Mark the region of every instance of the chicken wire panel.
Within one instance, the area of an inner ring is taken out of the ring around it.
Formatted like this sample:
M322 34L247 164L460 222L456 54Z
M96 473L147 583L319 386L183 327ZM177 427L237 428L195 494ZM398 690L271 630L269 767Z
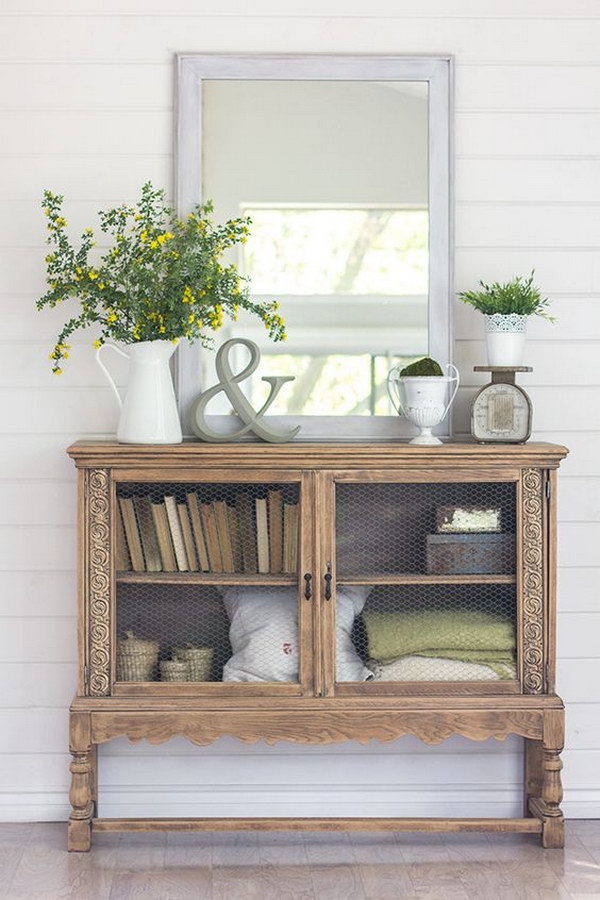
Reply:
M298 588L292 585L273 586L251 585L174 585L153 583L117 585L117 681L238 682L268 683L277 682L297 683L299 662L298 631Z
M511 584L353 585L339 584L336 592L337 644L337 681L403 682L408 681L440 682L513 680L517 678L517 619L516 586Z
M119 483L115 516L116 619L117 635L117 681L256 682L298 682L298 591L297 580L300 502L299 483L195 483Z
M515 534L516 530L516 487L514 483L341 483L336 485L336 555L338 576L414 573L436 575L514 574L516 570Z

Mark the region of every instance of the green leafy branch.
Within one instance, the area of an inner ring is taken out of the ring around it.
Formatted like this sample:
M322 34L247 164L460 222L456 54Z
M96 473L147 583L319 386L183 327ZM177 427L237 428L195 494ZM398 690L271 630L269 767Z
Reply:
M224 265L221 259L228 249L247 240L251 223L249 217L232 219L216 226L210 216L214 208L210 202L198 206L183 220L165 204L165 191L143 184L140 201L134 206L124 205L99 213L100 231L112 238L112 245L94 265L90 257L95 245L91 228L85 228L76 250L67 236L67 222L62 213L63 196L44 191L43 208L48 220L48 242L53 248L46 257L48 292L35 303L39 311L75 297L79 304L79 313L65 322L50 357L54 373L61 373L61 362L69 357L69 339L75 331L92 326L101 328L96 347L110 339L125 343L163 339L176 342L183 337L210 348L213 333L223 325L225 316L235 321L241 308L260 318L274 341L285 340L285 326L276 301L258 302L250 298L248 280L240 275L234 264Z

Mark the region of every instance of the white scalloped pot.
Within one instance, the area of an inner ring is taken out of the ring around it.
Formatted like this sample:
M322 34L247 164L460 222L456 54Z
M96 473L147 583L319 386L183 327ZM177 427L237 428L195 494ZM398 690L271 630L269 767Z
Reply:
M495 314L485 316L487 354L489 366L517 366L522 364L526 334L527 316L513 314L507 315Z

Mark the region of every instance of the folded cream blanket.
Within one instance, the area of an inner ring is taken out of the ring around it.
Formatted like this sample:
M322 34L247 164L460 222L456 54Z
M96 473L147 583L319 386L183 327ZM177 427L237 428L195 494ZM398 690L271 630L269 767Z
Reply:
M369 655L384 666L405 657L416 656L430 657L488 666L502 679L513 677L506 674L514 665L516 649L515 629L511 619L483 611L466 608L446 608L388 612L362 612L369 643Z
M447 659L418 656L407 656L386 665L381 664L374 660L370 660L369 664L375 676L375 680L395 682L408 681L469 681L511 679L516 678L516 668L513 663L505 665L503 675L486 665L451 659Z

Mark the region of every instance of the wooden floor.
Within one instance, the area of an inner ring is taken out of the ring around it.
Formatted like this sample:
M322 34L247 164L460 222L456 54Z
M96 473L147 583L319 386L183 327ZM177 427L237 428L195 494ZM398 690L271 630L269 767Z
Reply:
M463 898L467 900L517 900L521 898L579 898L600 897L600 820L568 822L566 850L541 850L537 836L501 834L493 835L269 833L229 834L96 834L92 851L87 854L67 854L65 824L0 825L0 899L16 898L98 900L122 900L141 897L163 900L259 898L263 900L339 900L399 898Z

